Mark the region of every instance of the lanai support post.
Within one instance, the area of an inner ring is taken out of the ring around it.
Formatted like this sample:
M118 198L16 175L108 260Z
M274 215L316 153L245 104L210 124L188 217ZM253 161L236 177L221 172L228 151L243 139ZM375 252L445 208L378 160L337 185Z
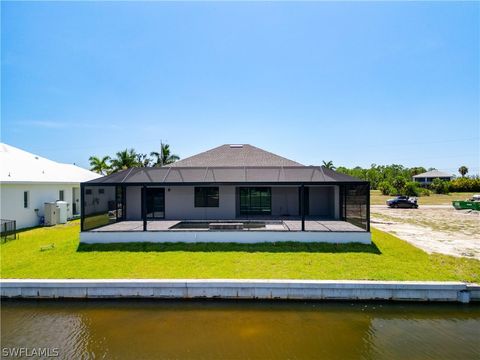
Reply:
M143 229L143 231L147 231L147 216L146 197L146 187L145 184L142 188L142 194L141 199L142 211Z
M81 183L80 186L80 208L81 206L80 213L80 225L81 231L84 231L84 227L85 211L85 199L84 195L85 191L85 187L84 183Z
M367 231L370 232L370 183L368 183L367 188L367 194L366 192L367 199L366 203L367 210L366 208L367 214Z
M305 194L304 184L302 184L300 188L301 208L301 230L304 231L305 231Z

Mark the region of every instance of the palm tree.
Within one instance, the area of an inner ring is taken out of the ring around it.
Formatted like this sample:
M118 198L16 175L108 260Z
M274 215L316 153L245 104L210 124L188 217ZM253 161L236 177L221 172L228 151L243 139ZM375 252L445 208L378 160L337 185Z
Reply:
M468 172L468 168L465 166L461 166L458 170L458 171L461 175L463 178Z
M107 174L109 169L110 169L110 165L108 163L109 159L110 161L110 156L105 156L101 158L96 156L90 156L89 160L91 168L90 170L102 175L106 175Z
M116 154L116 158L112 159L111 162L111 166L114 172L138 166L137 154L133 148L131 149L126 149L122 151L117 152Z
M323 161L323 166L328 169L335 170L335 166L334 166L332 161L327 161L329 162Z
M171 164L180 159L178 155L174 154L171 154L169 144L168 144L161 142L160 145L160 152L151 152L150 155L156 158L154 166L157 167L161 167L165 165Z
M151 160L148 156L148 154L137 153L136 155L136 159L139 167L149 167L151 166L152 158Z

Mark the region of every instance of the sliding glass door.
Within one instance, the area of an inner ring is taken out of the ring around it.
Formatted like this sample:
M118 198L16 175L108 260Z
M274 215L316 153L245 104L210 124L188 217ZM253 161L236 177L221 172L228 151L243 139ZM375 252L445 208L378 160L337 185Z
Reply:
M147 219L163 219L165 216L165 192L164 188L146 188L146 201L147 215Z
M267 187L242 187L239 189L240 209L240 215L271 215L271 188Z

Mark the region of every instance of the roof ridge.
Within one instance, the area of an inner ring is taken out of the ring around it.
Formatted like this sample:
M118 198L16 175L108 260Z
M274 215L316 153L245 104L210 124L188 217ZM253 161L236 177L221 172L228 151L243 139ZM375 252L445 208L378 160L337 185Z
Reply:
M255 166L267 167L270 166L304 166L303 164L285 157L249 144L240 144L233 146L230 144L223 144L216 147L182 159L167 167L216 167L225 166L232 167Z

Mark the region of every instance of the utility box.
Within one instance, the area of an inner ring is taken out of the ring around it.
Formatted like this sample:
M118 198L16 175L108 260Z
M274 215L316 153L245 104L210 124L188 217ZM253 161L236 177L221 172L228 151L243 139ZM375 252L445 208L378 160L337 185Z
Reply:
M63 224L67 223L68 211L68 203L64 201L56 201L56 204L58 208L58 212L57 223L62 224Z
M47 226L53 226L57 224L59 219L59 209L56 203L54 202L44 203L44 220L45 218L44 225Z

